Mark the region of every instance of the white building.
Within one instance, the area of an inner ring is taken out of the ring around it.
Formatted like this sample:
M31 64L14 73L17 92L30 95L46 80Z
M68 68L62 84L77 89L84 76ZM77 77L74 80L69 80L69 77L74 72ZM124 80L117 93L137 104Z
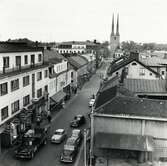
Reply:
M0 42L0 102L0 120L1 130L4 131L5 122L8 122L24 108L26 108L35 102L36 104L38 103L38 108L34 107L32 108L36 110L30 110L36 115L38 111L43 111L41 110L47 111L47 107L43 101L43 104L39 104L38 101L42 99L48 90L48 83L49 79L48 70L48 65L43 62L44 57L43 50L40 48L27 46L26 44L22 43L16 43Z

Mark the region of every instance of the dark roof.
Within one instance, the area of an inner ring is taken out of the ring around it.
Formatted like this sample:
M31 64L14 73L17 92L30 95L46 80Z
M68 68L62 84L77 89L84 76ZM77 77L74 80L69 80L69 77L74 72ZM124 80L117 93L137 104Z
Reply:
M43 48L41 47L35 47L31 46L26 43L16 42L0 42L0 53L16 52L30 52L39 51L43 51Z
M144 64L138 60L138 56L137 54L135 55L131 54L133 55L128 56L124 56L117 59L111 63L108 69L107 74L109 75L113 75L111 74L123 67L134 61L138 63L144 67L149 70L153 73L159 76L160 76L160 74Z
M76 69L78 69L82 67L83 66L88 64L88 60L85 58L81 56L77 55L78 56L73 56L67 57L68 60L71 65Z
M67 60L64 56L60 54L56 51L52 50L44 50L44 57L45 57L44 61L56 64L61 62L63 60Z
M150 136L135 135L125 134L108 133L104 133L100 132L95 134L95 147L98 148L116 149L129 150L146 151L153 151L154 145L154 141L152 137Z
M166 93L167 95L166 84L166 80L157 80L141 79L124 79L124 83L123 86L129 90L135 93ZM101 88L101 91L106 90L114 86L119 84L120 77L116 76L106 82L104 84Z
M65 41L67 42L62 42L58 44L60 45L64 44L67 45L97 45L93 42L89 41Z
M112 114L119 115L126 115L139 116L152 117L167 118L167 101L163 100L162 100L142 99L137 97L119 96L116 96L108 103L104 105L104 106L97 110L97 112L105 114L107 114L114 115Z
M112 87L108 89L101 91L100 90L97 94L95 105L95 109L96 109L111 101L114 97L119 96L131 96L131 97L135 95L132 92L125 88L121 86L115 86L113 87Z

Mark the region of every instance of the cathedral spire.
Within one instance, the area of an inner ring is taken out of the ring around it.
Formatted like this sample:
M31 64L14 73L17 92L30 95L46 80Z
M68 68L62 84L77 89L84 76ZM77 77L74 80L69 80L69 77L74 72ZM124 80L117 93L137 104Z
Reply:
M116 35L119 36L119 14L117 14L117 24Z
M114 33L114 15L113 13L112 20L112 32L111 34L113 37Z

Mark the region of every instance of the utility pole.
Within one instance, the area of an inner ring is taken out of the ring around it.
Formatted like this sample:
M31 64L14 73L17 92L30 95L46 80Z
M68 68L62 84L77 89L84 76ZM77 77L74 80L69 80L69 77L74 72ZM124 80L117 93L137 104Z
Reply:
M93 150L94 136L94 118L93 114L94 108L92 105L91 110L90 119L91 117L90 121L91 119L91 132L90 145L90 166L94 165L93 164Z
M87 131L88 130L84 129L84 166L87 166L87 150L86 145L87 147L86 143L87 139Z

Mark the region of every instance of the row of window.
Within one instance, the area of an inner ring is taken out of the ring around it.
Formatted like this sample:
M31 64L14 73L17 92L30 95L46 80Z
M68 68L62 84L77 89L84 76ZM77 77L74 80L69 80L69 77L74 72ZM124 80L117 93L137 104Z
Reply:
M20 101L18 100L16 101L11 104L11 110L12 114L13 114L20 110ZM1 121L3 121L5 119L9 116L8 107L7 105L6 107L5 107L1 109ZM30 95L26 95L28 96L24 96L23 99L23 105L24 107L30 104ZM37 98L38 98L42 97L43 93L42 95L42 88L41 88L37 90ZM48 87L47 85L44 87L45 91L48 91Z
M8 68L9 68L9 60L10 62L9 57L3 57L3 67ZM16 56L15 58L16 66L21 66L21 56ZM33 53L30 57L30 62L31 64L35 64L35 56ZM28 64L28 55L24 55L24 65ZM38 62L41 62L42 60L42 54L38 54Z
M2 96L8 93L8 82L4 82L6 83L0 84L0 96ZM19 79L14 79L16 80L12 80L11 83L11 92L15 91L15 90L19 89ZM28 75L24 77L23 78L23 87L28 86L30 83L30 76ZM43 71L37 73L37 81L43 80L42 79L42 72ZM48 76L48 70L45 70L44 73L44 78L47 78Z

